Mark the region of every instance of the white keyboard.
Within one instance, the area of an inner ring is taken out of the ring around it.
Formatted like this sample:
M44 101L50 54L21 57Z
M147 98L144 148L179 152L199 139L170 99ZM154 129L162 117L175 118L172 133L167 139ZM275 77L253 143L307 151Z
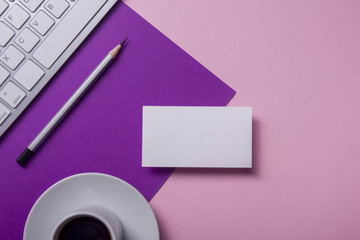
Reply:
M4 133L41 90L97 24L115 3L118 0L4 0L0 0L0 138Z

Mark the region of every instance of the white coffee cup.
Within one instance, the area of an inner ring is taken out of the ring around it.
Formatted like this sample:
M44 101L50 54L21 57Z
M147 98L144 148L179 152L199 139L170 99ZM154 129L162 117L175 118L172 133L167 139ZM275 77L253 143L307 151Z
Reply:
M66 225L74 221L74 220L81 219L85 217L89 217L97 220L103 224L106 228L110 236L110 240L123 240L123 229L119 219L116 215L109 210L103 207L97 206L89 206L76 211L75 211L61 219L54 229L51 240L58 240L62 231L64 231Z

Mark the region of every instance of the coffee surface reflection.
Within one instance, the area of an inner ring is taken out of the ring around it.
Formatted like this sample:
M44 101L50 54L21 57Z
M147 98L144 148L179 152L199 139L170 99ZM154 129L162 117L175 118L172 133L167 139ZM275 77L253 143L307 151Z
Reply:
M83 217L78 217L71 220L64 225L60 230L56 239L57 240L111 240L110 232L106 226L101 221L96 218L88 216L81 216Z

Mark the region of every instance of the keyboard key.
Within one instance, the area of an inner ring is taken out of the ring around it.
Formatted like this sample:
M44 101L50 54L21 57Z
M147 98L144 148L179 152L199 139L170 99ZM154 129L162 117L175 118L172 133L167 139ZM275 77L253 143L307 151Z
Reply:
M11 113L10 110L1 103L0 104L0 126L3 123L10 114Z
M5 68L0 65L0 87L6 79L7 79L10 74Z
M59 18L66 10L69 6L69 3L64 0L49 0L45 5L45 9L47 9L51 14L57 18Z
M5 16L5 19L13 26L17 29L20 29L30 16L30 15L17 4L15 4Z
M23 49L27 52L30 52L36 45L40 40L40 38L29 29L27 28L25 28L21 34L15 39L15 42Z
M8 49L1 55L1 61L5 63L7 66L13 70L20 64L25 57L21 52L12 45L10 45Z
M88 1L78 1L71 10L66 16L57 26L34 53L33 57L37 60L44 66L49 69L67 48L98 11L101 7L105 4L106 0ZM88 11L83 11L84 7Z
M42 77L45 73L44 71L33 62L29 59L20 69L14 76L15 81L16 80L23 86L28 90L30 91L35 85Z
M20 0L21 3L28 9L33 12L39 7L44 0Z
M0 97L10 105L11 107L16 108L19 104L24 98L26 94L18 87L13 83L12 82L8 82L6 86L0 91Z
M42 35L45 35L52 26L54 25L55 21L50 17L43 11L39 11L39 12L35 17L35 18L31 20L30 24L36 31Z
M8 7L8 2L7 4L4 0L0 0L0 16Z
M14 35L15 34L14 31L9 28L5 23L1 22L0 23L0 46L2 46L4 47Z

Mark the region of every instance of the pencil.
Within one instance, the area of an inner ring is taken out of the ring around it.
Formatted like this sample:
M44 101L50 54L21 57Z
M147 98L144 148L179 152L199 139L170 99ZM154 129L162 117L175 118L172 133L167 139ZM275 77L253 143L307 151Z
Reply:
M44 141L72 109L81 98L93 84L103 72L111 63L116 57L120 51L121 47L123 46L127 39L126 37L124 40L109 52L106 56L82 84L55 115L42 130L37 136L23 152L17 159L17 164L24 165L30 159L33 154L40 146Z

